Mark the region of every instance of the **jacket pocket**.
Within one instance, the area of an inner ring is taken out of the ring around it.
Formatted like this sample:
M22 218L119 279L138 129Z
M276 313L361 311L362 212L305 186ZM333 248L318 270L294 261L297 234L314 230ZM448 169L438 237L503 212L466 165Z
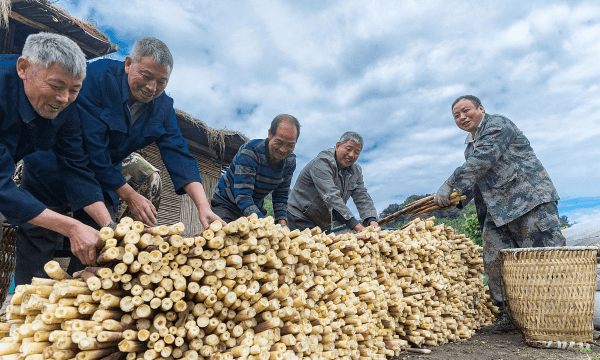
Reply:
M519 169L515 165L514 163L508 163L504 158L495 164L488 172L486 175L488 185L492 188L498 189L506 186L506 185L515 181L519 173Z
M107 126L111 131L116 131L124 133L127 133L127 124L124 122L127 121L123 117L113 113L110 109L106 109L101 113L100 118Z
M316 223L321 226L321 224L326 223L330 221L330 216L329 211L326 206L320 201L320 197L316 196L311 202L305 205L302 209L302 213L308 218L312 220Z

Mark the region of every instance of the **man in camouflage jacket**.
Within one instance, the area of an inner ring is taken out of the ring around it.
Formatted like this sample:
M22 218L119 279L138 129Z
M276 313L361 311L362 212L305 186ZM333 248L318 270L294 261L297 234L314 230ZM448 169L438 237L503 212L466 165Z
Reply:
M450 205L449 196L453 188L461 194L467 195L467 199L461 202L460 207L465 205L474 197L483 240L484 254L484 264L492 299L495 305L502 307L501 286L501 272L499 250L509 248L565 246L565 239L561 233L557 204L559 197L547 172L536 156L528 140L512 121L501 115L487 115L478 97L467 95L456 99L452 106L452 113L458 127L469 133L466 140L465 163L457 168L435 194L434 201L443 208Z

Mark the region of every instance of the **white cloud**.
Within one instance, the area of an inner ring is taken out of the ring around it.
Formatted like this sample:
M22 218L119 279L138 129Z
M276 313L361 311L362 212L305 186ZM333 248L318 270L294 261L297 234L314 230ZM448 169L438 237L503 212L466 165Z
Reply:
M508 115L527 136L563 196L600 196L600 84L600 4L593 1L505 1L500 2L421 0L363 2L359 1L192 1L154 0L125 2L112 0L98 2L63 0L57 3L78 18L93 20L99 28L115 36L125 56L134 39L144 36L156 36L167 43L175 56L175 67L167 90L178 107L214 127L239 130L250 137L264 137L271 119L280 112L298 116L303 126L296 152L299 170L321 150L333 146L343 131L354 130L365 136L365 150L358 161L363 164L365 180L379 211L409 195L431 193L463 162L464 133L456 127L450 114L450 104L457 96L469 93L481 97L487 112Z

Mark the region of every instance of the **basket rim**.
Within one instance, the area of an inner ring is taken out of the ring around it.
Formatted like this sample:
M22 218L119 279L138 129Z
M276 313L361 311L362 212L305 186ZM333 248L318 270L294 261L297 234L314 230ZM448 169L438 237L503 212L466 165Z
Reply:
M554 251L580 251L591 250L600 251L600 246L564 246L562 247L543 247L523 248L519 248L501 249L500 252L503 253L533 252Z

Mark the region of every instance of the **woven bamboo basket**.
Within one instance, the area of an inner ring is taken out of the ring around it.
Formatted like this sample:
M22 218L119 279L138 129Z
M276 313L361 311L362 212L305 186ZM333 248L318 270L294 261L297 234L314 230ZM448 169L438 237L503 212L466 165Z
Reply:
M542 248L501 249L504 300L508 305L509 313L517 327L521 330L530 346L546 348L561 348L588 347L593 338L593 323L598 247L542 247Z
M2 230L3 234L2 239L0 242L0 306L3 304L8 294L11 282L14 275L16 260L15 234L16 228L12 227L6 222L2 224Z

